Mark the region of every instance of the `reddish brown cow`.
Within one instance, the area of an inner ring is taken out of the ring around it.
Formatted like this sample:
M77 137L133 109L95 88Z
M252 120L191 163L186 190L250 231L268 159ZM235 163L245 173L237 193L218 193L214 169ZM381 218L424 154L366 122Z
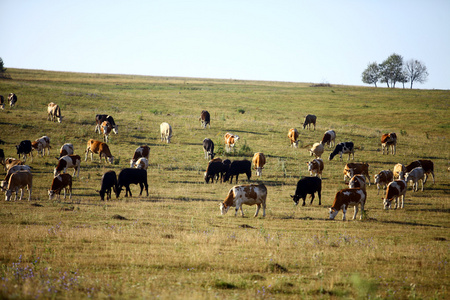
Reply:
M230 152L231 150L231 148L233 148L235 144L239 139L239 136L231 134L232 133L227 132L224 136L225 142L225 148L227 152Z
M368 179L369 185L370 187L370 185L369 164L365 163L347 163L345 166L343 171L344 175L344 183L347 177L350 179L352 177L357 174L361 174L367 177Z
M291 128L290 130L289 128L288 137L289 138L291 145L291 147L298 148L298 142L299 144L298 138L299 134L296 128Z
M401 180L395 180L388 184L386 191L386 195L385 198L382 198L384 206L385 209L389 209L391 207L391 203L394 199L395 201L395 209L400 208L404 208L404 200L407 189L407 185L405 181ZM401 198L401 206L400 203L397 198Z
M382 154L384 154L386 149L386 154L389 154L389 148L391 148L392 155L395 155L396 153L396 148L397 138L396 133L389 133L387 134L383 134L381 138L382 150Z
M54 175L55 177L62 172L62 173L66 173L68 168L74 168L74 172L72 176L75 176L75 173L77 173L76 177L79 177L79 173L80 169L81 159L79 155L68 155L61 157L58 161L58 163L54 170Z
M339 191L336 195L332 206L330 209L330 214L329 218L333 220L341 208L343 212L343 219L345 222L346 216L346 212L349 207L354 206L355 209L353 217L353 221L355 219L358 211L358 205L361 205L361 212L360 219L362 219L364 208L365 203L367 196L367 194L365 190L358 188L349 188Z
M105 161L107 161L112 164L114 159L114 158L111 154L111 153L107 144L93 139L89 139L87 143L87 148L85 152L85 161L87 161L88 154L90 153L91 155L91 162L93 159L93 154L99 154L100 160L101 161L103 156L104 158L105 156Z
M385 186L385 187L391 182L394 180L394 176L392 171L388 170L383 170L378 174L374 175L374 183L377 184L377 195L379 194L380 186Z
M149 159L150 147L146 145L141 145L136 149L133 157L130 162L130 168L133 168L135 165L138 159L142 157L146 158L147 160Z
M51 186L52 187L48 190L49 200L53 199L54 195L57 195L57 199L60 199L60 196L61 190L64 190L64 199L66 199L66 190L68 190L69 194L69 199L73 199L71 198L72 190L72 176L69 174L59 174L58 176L54 177Z

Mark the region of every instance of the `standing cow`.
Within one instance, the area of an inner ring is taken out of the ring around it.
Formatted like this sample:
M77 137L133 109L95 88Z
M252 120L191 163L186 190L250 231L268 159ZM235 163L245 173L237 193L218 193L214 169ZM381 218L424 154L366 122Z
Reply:
M266 160L265 155L261 152L259 152L254 154L252 161L254 169L256 169L256 174L259 178L262 174L262 169L263 169L266 162Z
M211 139L207 138L206 137L203 141L203 148L205 156L205 159L207 159L210 157L211 161L213 159L215 155L214 150L214 143Z
M79 155L67 155L60 158L57 165L54 169L54 176L56 176L61 173L66 173L68 168L74 168L74 171L72 176L75 176L75 173L77 173L76 177L79 177L81 158Z
M27 187L29 195L28 201L32 200L31 199L32 185L32 176L31 172L25 170L23 171L18 171L12 174L11 175L9 179L8 184L6 189L5 198L6 202L11 200L12 193L15 192L15 201L17 200L17 196L20 188L21 194L19 200L22 200L23 194L23 188Z
M374 175L374 183L377 184L377 195L379 194L380 186L388 187L387 186L388 184L394 180L394 175L392 171L390 170L384 170L378 173L379 174Z
M210 115L208 111L204 110L202 110L201 115L199 119L201 122L201 124L202 128L206 128L208 124L211 129L210 120Z
M319 205L321 205L321 199L322 181L320 178L316 177L304 177L298 181L295 193L294 195L291 195L296 206L297 205L298 205L300 199L304 200L302 206L305 206L305 204L306 197L309 193L311 196L311 201L310 203L311 205L315 197L315 193L317 192L318 193L319 201Z
M113 117L109 115L103 114L97 114L95 118L96 124L96 126L94 132L98 132L99 134L103 133L101 131L101 126L104 121L108 121L111 124L113 132L116 134L118 134L118 125L116 125L116 124Z
M66 199L66 189L69 193L69 199L72 199L72 177L70 174L66 174L64 173L65 174L60 174L53 178L52 185L51 183L51 188L48 190L49 200L52 200L55 195L57 195L57 199L60 199L60 194L63 189L64 191L64 199Z
M17 97L14 93L10 93L8 97L8 101L9 101L10 108L14 107L17 101Z
M303 129L305 129L307 125L309 130L311 126L311 123L314 127L314 131L316 127L316 116L311 114L309 114L305 116L303 124Z
M146 145L142 145L135 149L135 151L133 157L130 161L130 168L134 167L138 159L143 157L147 159L148 161L150 152L150 147Z
M330 213L329 218L334 219L341 208L343 212L343 221L347 220L346 219L346 213L348 208L354 206L354 214L352 219L355 220L358 210L358 206L361 205L361 210L360 219L362 219L363 215L365 202L367 198L367 193L365 190L358 188L346 188L348 189L343 189L337 192L332 206L330 209Z
M165 122L164 122L160 124L160 127L161 141L166 141L166 143L170 143L171 139L173 135L172 128L169 123Z
M148 197L148 188L147 175L147 171L143 169L125 168L119 174L118 178L118 182L116 192L116 197L119 197L124 186L126 190L125 197L128 197L128 192L132 198L132 194L130 188L130 184L140 184L140 192L139 196L141 196L144 188L144 186Z
M299 141L298 139L299 133L297 129L295 128L290 128L288 132L288 137L290 141L291 147L298 148Z
M324 168L324 164L322 159L318 158L319 159L315 159L309 162L307 162L308 170L310 172L310 176L314 176L322 178L322 173Z
M386 152L387 156L389 153L389 148L391 148L392 155L395 155L396 153L396 149L397 137L396 133L386 133L388 134L383 134L381 138L382 150L382 154L384 154L386 150Z
M37 151L39 157L40 154L43 157L45 154L45 149L47 149L47 155L49 155L49 151L51 147L50 144L50 138L47 136L43 136L33 142L32 143L32 149Z
M258 205L254 217L257 217L262 205L263 211L263 218L265 215L267 192L267 187L263 184L251 184L249 185L241 185L235 186L231 188L226 198L220 205L220 210L222 215L225 215L228 211L230 207L235 207L235 215L236 217L240 208L241 212L243 218L244 216L242 206L243 204L250 205Z
M113 171L108 171L103 174L101 181L101 189L98 191L102 201L104 201L104 198L106 194L106 199L109 200L111 199L111 190L113 190L117 198L117 184L118 184L117 180L117 176L115 172Z
M26 161L27 155L30 155L31 159L32 162L33 160L32 149L32 144L30 140L22 140L19 145L16 145L17 153L19 156L20 158L20 155L23 155L23 159L25 163Z
M48 120L53 121L58 121L58 123L61 123L62 121L63 116L61 115L61 111L59 106L56 104L52 102L51 101L48 105Z
M386 189L386 194L385 198L382 198L384 206L384 209L390 209L392 201L395 200L395 209L399 208L403 209L404 207L404 199L406 194L407 188L407 183L403 180L395 180L388 184L388 185ZM399 197L401 201L401 205L399 199Z
M345 154L349 154L348 160L350 160L351 155L353 156L352 158L354 161L354 143L349 141L350 142L343 142L337 145L336 146L332 153L330 154L329 159L330 160L332 160L338 153L340 157L340 161L342 161L342 155Z
M233 147L234 150L235 143L239 140L239 136L232 134L228 132L224 135L225 144L225 148L226 152L230 152Z
M239 174L243 174L244 172L247 176L249 182L252 174L251 169L251 162L247 160L236 160L231 163L227 171L224 176L224 182L227 182L229 179L231 184L234 176L236 176L236 185L238 182L238 178Z
M4 110L5 105L4 100L4 99L3 95L0 95L0 109L3 110Z
M60 149L60 158L66 155L72 155L74 153L74 149L73 144L69 143L65 143Z
M334 130L329 130L325 132L321 142L321 144L325 145L328 144L329 148L336 145L335 144L336 134Z

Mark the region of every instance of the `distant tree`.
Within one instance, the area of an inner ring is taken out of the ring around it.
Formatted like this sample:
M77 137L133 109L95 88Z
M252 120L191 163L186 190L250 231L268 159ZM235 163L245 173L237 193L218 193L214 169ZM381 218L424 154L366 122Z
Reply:
M395 87L396 82L400 82L404 81L403 64L403 57L400 55L394 53L379 65L380 68L381 82L386 83L388 87L396 88Z
M428 74L426 66L421 62L417 60L412 59L408 61L407 61L405 65L404 71L407 77L410 82L410 86L411 90L413 88L413 84L414 82L418 82L423 84L427 79L429 74Z
M0 56L0 76L1 76L5 73L7 69L5 67L4 69L4 64L2 59Z
M377 83L380 78L380 70L379 65L375 62L371 63L369 63L366 69L363 71L362 76L362 81L365 83L370 84L374 84L376 88L377 87Z

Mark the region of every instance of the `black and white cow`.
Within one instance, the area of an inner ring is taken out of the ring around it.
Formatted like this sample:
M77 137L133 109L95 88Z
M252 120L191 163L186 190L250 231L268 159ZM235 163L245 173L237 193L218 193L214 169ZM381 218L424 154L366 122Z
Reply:
M354 161L354 143L350 141L348 142L343 142L338 144L330 155L328 160L332 160L338 153L340 157L341 162L342 160L342 154L349 154L349 156L348 160L350 160L350 157L352 154L353 158L352 158Z
M238 161L232 161L227 171L224 176L224 182L227 182L229 179L231 184L234 176L236 176L236 185L238 182L238 178L239 174L241 174L245 173L247 176L248 180L250 180L252 172L251 171L251 162L247 160L242 160Z
M23 155L23 159L25 163L26 161L27 155L30 155L31 159L31 161L33 161L32 150L32 144L30 140L22 140L19 145L16 145L17 153L19 156L20 158L20 155Z
M214 143L211 139L207 138L206 137L203 141L203 148L205 155L205 159L207 159L210 157L211 161L213 159L215 155L214 150Z
M96 122L96 126L94 132L99 132L97 133L102 134L101 126L104 121L108 121L112 127L112 131L116 134L118 134L118 124L117 126L112 116L104 114L97 114L95 118Z
M319 205L321 205L321 197L322 181L320 178L316 177L304 177L298 181L296 189L295 194L291 196L296 205L298 205L300 199L303 199L303 203L302 206L305 206L305 204L306 197L309 193L311 196L311 205L315 197L315 193L317 192L318 193L319 201Z
M11 108L14 107L17 101L17 97L14 93L10 93L8 97L8 100Z
M145 186L146 193L148 198L148 191L147 172L145 169L125 168L119 174L118 178L118 182L116 191L116 195L117 199L120 195L121 191L125 186L126 190L126 194L125 197L128 197L128 192L130 195L131 198L132 196L130 188L130 184L139 184L141 189L139 195L140 197Z

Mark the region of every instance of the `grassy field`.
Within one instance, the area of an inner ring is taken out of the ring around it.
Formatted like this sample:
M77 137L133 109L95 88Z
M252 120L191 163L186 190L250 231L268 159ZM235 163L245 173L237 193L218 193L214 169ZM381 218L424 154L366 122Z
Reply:
M450 148L449 91L372 88L343 86L313 87L309 84L291 83L66 73L16 69L8 69L13 80L0 80L0 94L17 93L17 106L0 111L0 137L6 157L16 157L15 146L22 140L50 136L52 148L50 156L34 157L32 201L0 202L0 299L58 298L127 298L200 299L221 298L252 299L291 298L346 299L449 299L450 211L450 180L449 176ZM305 163L311 159L308 150L329 128L337 132L337 142L352 141L356 144L355 162L369 162L371 176L400 162L406 164L417 159L430 159L434 162L436 182L428 181L423 192L413 193L409 186L404 209L385 211L375 185L368 188L365 219L352 221L353 209L349 210L344 223L341 211L333 222L328 219L328 210L337 191L345 187L342 171L347 158L328 161L329 149L324 152L322 207L316 199L312 205L294 207L291 196L300 177L309 175ZM253 218L255 207L244 207L245 217L234 217L234 210L221 217L219 207L232 185L228 183L204 184L203 175L207 165L201 145L205 137L211 138L223 159L223 135L229 131L240 136L235 153L228 155L229 159L251 158L254 152L264 152L268 161L260 179L253 173L251 182L264 182L268 189L266 217ZM47 191L50 187L61 144L68 142L75 144L75 153L83 157L88 138L102 139L94 130L95 115L99 113L111 114L119 126L119 135L111 135L109 146L115 158L114 165L99 162L98 155L81 163L80 178L74 178L73 200L49 201ZM144 143L151 147L148 173L149 197L138 197L139 188L132 185L133 197L101 202L97 192L103 172L127 168L135 149ZM387 132L396 132L399 137L396 156L381 154L380 135ZM64 118L61 124L47 121L47 104L52 101L60 105ZM159 141L159 124L164 121L171 123L174 133L171 145ZM316 131L302 129L303 116L309 113L318 115ZM287 133L293 126L300 131L300 148L290 148ZM203 108L211 113L211 128L202 129L198 119Z

